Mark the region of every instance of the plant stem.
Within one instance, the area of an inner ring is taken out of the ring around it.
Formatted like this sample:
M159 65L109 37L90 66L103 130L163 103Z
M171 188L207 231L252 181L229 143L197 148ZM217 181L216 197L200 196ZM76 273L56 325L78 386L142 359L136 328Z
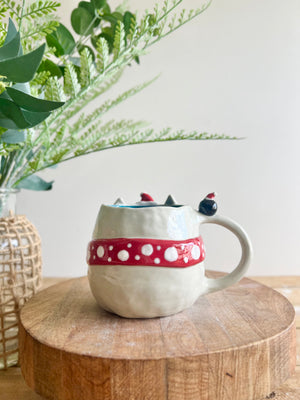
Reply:
M79 42L76 42L74 47L71 52L67 57L66 60L69 60L70 58L79 47L81 45L85 42L87 33L94 24L98 18L99 17L95 16L89 25L86 29L85 31L80 37L78 41ZM85 38L84 40L82 40L84 36Z
M9 187L8 185L8 181L10 178L10 174L13 167L13 165L14 159L17 153L16 151L13 151L6 157L4 166L2 170L2 174L0 184L1 187Z
M156 39L150 43L149 43L148 47L149 47L156 43L163 38L164 38L175 31L180 28L188 22L189 22L207 10L207 8L211 5L212 1L213 0L209 0L209 2L201 9L192 16L193 17L188 18L183 22L178 25L172 29L171 29L166 33L160 36Z
M18 29L20 33L21 32L21 28L23 19L25 4L25 1L27 0L22 0L21 13L19 17L19 25Z
M17 19L19 17L18 13L17 13L7 0L1 0L2 4L3 2L4 4L10 11L12 13L15 15L16 15Z

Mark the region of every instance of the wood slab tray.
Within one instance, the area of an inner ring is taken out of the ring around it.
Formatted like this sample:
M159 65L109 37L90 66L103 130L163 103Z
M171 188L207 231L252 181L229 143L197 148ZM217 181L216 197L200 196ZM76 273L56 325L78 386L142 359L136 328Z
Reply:
M200 297L194 306L173 316L153 319L125 319L106 312L97 305L90 292L87 277L70 280L53 286L39 293L23 307L20 318L20 360L23 376L30 387L46 398L58 400L258 400L272 396L272 392L278 387L293 373L296 362L296 337L294 308L285 297L272 289L246 278L236 285L228 289ZM209 275L216 276L216 272Z

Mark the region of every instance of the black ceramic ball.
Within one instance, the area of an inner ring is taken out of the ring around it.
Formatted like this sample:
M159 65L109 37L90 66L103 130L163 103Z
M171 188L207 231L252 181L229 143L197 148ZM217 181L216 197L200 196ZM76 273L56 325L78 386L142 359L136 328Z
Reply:
M200 202L199 207L199 212L205 215L209 216L213 216L217 211L217 203L212 199L206 198Z

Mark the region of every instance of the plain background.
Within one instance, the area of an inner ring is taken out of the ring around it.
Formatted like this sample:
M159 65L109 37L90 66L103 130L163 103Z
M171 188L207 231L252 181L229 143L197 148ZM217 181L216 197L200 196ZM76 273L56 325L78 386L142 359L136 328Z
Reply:
M209 9L199 17L151 49L151 53L141 59L141 65L128 68L119 85L113 91L113 95L162 73L160 78L148 88L111 113L110 117L144 119L158 129L170 126L176 129L196 130L242 137L240 141L218 141L180 142L132 146L107 151L77 159L41 174L46 179L55 179L54 189L50 192L23 191L19 195L17 212L26 214L39 230L42 238L45 276L78 276L86 274L85 253L101 203L112 203L119 195L129 202L138 201L140 191L149 192L157 201L162 202L170 192L180 202L197 208L200 200L212 190L218 193L219 213L229 216L240 223L248 233L253 243L255 257L247 275L272 275L299 274L300 202L299 174L300 170L299 148L300 116L299 110L300 90L300 57L299 53L300 35L300 0L265 0L261 1L239 0L214 0ZM207 249L207 268L230 271L239 259L239 247L235 238L222 228L215 226L204 226L203 234ZM69 26L69 11L77 6L77 1L64 0L60 13L62 22ZM151 8L153 1L136 0L128 3L133 11ZM185 0L185 8L198 7L200 3L195 0Z

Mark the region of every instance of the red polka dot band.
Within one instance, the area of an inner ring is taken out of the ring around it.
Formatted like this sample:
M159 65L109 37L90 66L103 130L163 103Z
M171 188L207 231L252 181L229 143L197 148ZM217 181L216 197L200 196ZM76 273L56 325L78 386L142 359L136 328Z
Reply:
M134 238L127 239L123 238L117 239L100 239L92 240L88 246L87 263L90 265L139 265L152 266L175 267L182 268L191 266L199 263L203 261L205 257L205 252L202 237L181 241Z

